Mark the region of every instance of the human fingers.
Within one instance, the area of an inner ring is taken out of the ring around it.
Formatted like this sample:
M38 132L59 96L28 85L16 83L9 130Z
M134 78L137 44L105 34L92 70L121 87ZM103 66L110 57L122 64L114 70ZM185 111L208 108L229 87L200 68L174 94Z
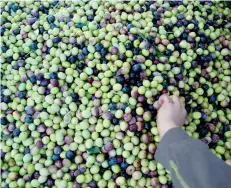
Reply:
M159 109L161 105L157 102L159 101L155 101L153 105L155 109L159 110Z
M173 104L177 105L181 105L180 102L180 101L179 97L178 97L174 95L170 96L170 97L173 102Z
M165 104L172 103L173 102L171 98L172 97L167 96L169 95L164 94L162 95L161 95L158 101L158 103L162 105L162 104L167 103Z
M158 110L163 107L165 106L166 107L173 104L173 103L172 99L167 95L165 94L161 96L160 97L156 104L156 109Z
M184 98L181 97L179 98L181 106L182 107L184 108L185 106L185 102Z
M154 109L155 107L158 111L162 105L166 100L167 102L167 95L161 95L158 100L158 102L157 100L154 104Z
M179 97L179 99L180 105L183 110L185 117L187 116L187 112L185 108L185 102L184 98Z

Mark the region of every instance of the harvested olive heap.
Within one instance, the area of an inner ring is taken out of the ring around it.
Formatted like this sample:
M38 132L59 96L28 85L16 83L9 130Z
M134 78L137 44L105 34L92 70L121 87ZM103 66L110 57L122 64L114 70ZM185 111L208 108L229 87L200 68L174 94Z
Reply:
M90 188L112 188L121 187L144 188L159 187L166 188L171 186L171 175L153 158L160 141L155 119L157 113L154 104L163 93L180 96L184 100L188 114L187 122L183 128L191 136L205 142L214 154L231 165L231 101L231 13L225 2L213 1L156 1L134 0L125 2L115 1L49 1L45 2L25 1L1 2L1 24L0 28L1 40L1 165L2 173L0 187L7 188L25 187Z

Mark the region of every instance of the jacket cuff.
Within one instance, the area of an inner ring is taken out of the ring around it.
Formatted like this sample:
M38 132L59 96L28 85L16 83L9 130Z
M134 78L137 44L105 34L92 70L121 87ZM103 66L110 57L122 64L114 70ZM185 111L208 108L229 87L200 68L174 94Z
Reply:
M165 133L160 142L157 148L155 155L156 160L160 163L167 169L169 170L170 169L169 162L173 158L172 154L174 149L172 146L174 144L178 142L180 143L185 140L192 139L185 131L180 128L173 128L171 129Z

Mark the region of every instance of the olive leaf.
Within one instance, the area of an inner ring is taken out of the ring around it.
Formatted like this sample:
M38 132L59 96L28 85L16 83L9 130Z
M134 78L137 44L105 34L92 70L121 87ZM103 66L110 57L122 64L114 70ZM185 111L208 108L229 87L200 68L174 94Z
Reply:
M87 25L84 23L78 23L80 24L76 24L75 27L77 28L81 28Z
M166 57L165 56L163 53L159 52L157 52L156 55L158 58L162 57Z
M13 135L10 135L2 134L0 138L0 140L4 140L5 141L13 137L11 136Z
M194 49L197 49L199 44L199 41L196 41L196 44Z
M94 154L101 153L100 149L98 147L94 146L92 147L88 149L87 148L87 152L91 153L89 154Z
M155 50L156 54L155 54L158 58L163 57L165 57L165 55L158 50L159 49L155 47Z
M163 57L165 57L165 55L158 50L158 47L157 49L155 45L155 48L156 54L155 54L158 58ZM145 34L140 34L141 37L145 40L146 40L145 36L143 35Z
M145 40L146 40L146 38L144 34L140 34L141 37Z

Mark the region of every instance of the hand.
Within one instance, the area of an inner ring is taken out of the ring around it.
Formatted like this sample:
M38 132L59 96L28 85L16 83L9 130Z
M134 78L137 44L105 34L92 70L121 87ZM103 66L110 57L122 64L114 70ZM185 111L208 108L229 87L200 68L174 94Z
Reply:
M180 98L176 96L172 96L162 95L159 99L155 105L158 111L157 118L157 125L161 139L165 133L169 130L176 127L180 127L184 124L186 119L187 113L185 109L184 104L180 99Z

